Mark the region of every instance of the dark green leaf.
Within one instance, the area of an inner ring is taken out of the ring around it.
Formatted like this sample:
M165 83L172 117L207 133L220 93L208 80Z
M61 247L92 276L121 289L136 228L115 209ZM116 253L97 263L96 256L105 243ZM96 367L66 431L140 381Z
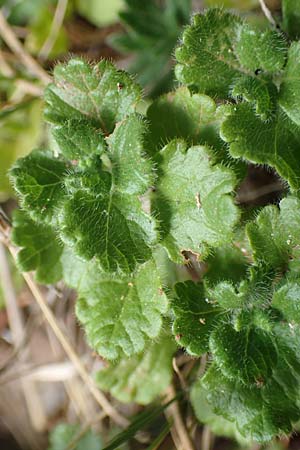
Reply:
M64 181L67 171L66 163L58 158L54 158L50 152L35 151L27 156L18 160L14 165L10 172L11 178L16 191L19 196L21 205L29 214L33 219L38 221L43 222L47 225L57 220L56 213L60 203L63 199L64 195Z
M266 164L276 169L280 176L287 180L293 189L298 189L300 185L299 179L300 163L298 148L300 144L300 129L287 116L279 106L274 117L267 122L262 121L255 113L251 104L244 103L232 106L230 114L225 119L221 128L221 135L224 140L229 143L229 150L231 155L235 158L243 158L253 163Z
M300 5L298 0L282 0L283 27L283 28L292 39L298 38L300 34Z
M144 212L142 196L153 183L151 162L143 157L143 150L142 139L144 131L144 124L138 116L133 115L118 125L108 140L108 150L106 154L108 168L102 167L87 169L82 172L75 173L74 177L68 180L68 196L61 209L60 223L63 239L74 247L77 254L87 259L96 256L105 270L112 271L119 269L126 271L133 270L137 262L143 262L151 257L152 247L156 243L157 235L155 228L155 222L148 213Z
M17 210L14 214L13 221L13 229L11 238L14 244L21 247L17 257L17 263L20 270L25 272L35 270L36 272L36 278L38 282L49 284L59 281L62 277L62 268L60 259L63 249L62 244L53 229L49 226L34 222L28 216L24 211Z
M229 93L229 88L232 84L234 80L240 76L241 70L234 48L238 30L242 24L241 19L231 14L220 9L212 9L201 15L194 15L192 24L184 32L182 45L176 51L176 58L178 62L175 73L178 80L185 84L194 86L202 93L206 93L213 96L227 97Z
M185 347L188 353L199 356L208 351L208 344L210 334L220 319L220 314L225 313L222 309L213 305L205 295L204 286L201 284L196 284L191 281L175 284L175 295L172 301L172 305L175 318L173 326L173 333L175 334L176 340L181 346Z

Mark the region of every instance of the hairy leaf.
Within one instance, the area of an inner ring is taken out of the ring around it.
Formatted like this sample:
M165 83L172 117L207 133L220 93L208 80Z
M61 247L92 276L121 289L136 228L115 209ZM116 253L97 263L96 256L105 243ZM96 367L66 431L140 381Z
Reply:
M170 141L175 138L182 138L186 140L190 143L199 143L201 140L201 133L205 126L214 124L216 120L215 111L216 113L216 106L214 100L205 95L193 94L185 87L179 87L176 91L163 95L152 103L148 109L147 113L147 117L149 121L149 149L160 149Z
M266 164L276 169L280 176L287 180L293 189L298 189L300 184L299 176L300 164L299 154L298 150L300 142L300 128L295 125L287 116L279 106L273 118L267 122L262 121L254 112L251 104L243 103L232 107L230 113L225 119L221 128L221 135L224 140L229 143L229 150L231 155L235 158L243 158L254 163Z
M194 16L192 25L185 30L182 44L176 51L176 58L178 62L176 69L176 75L179 81L198 89L200 93L205 93L223 98L227 98L233 85L245 76L254 78L261 72L266 72L270 74L278 72L283 68L286 59L287 45L282 34L272 30L263 31L252 28L237 17L220 9L210 9L204 14ZM258 85L264 81L259 78L254 82Z
M53 126L51 131L60 152L65 158L69 159L75 163L90 164L102 155L106 149L106 145L103 134L96 128L92 126L88 120L71 120L73 119L65 121L62 125Z
M207 255L209 246L216 247L231 240L233 228L239 217L238 210L229 194L233 191L236 181L234 175L230 169L210 163L210 152L206 147L197 146L187 149L183 142L178 140L170 142L160 153L161 160L160 165L161 174L155 195L155 206L162 224L164 233L162 242L173 260L180 262L183 251L190 251L200 258Z
M46 107L45 116L48 121L55 124L62 124L67 120L74 119L81 120L88 117L94 125L100 127L104 134L110 133L113 129L116 123L122 120L130 114L135 111L135 107L141 97L141 90L132 80L129 75L124 72L117 70L112 63L104 60L92 67L87 63L80 59L72 59L66 64L56 65L54 72L54 83L49 85L45 93Z
M296 281L292 281L288 281L275 292L273 298L272 305L276 308L281 311L285 319L292 323L300 323L300 283Z
M20 200L21 205L29 214L33 219L38 221L43 222L47 225L56 220L56 211L64 196L64 178L66 175L67 167L64 161L54 157L50 152L35 151L27 156L18 160L14 165L10 172L11 178Z
M299 216L300 212L300 201L294 197L289 197L281 201L280 206L280 210L274 206L268 206L263 209L257 218L255 222L249 223L246 228L250 243L253 249L253 254L255 259L258 263L262 263L275 269L285 269L294 250L294 246L299 242L300 238Z
M265 78L260 77L260 79L249 76L245 77L239 79L235 84L232 90L232 96L237 99L241 97L250 103L254 103L255 107L256 114L260 116L261 120L265 121L271 118L275 111L276 106L277 94L277 90L274 84L270 82L269 78Z
M262 32L261 30L255 30L246 25L244 25L239 31L238 39L235 48L239 60L242 66L251 71L254 72L259 69L259 70L271 73L280 71L283 67L286 59L287 47L283 36L274 30L267 30Z
M227 98L229 92L229 88L234 80L240 75L240 70L239 62L234 51L234 45L236 40L237 32L242 23L241 19L231 14L220 9L212 9L201 15L195 15L191 26L187 27L183 35L183 42L181 46L176 49L176 58L178 62L175 73L178 80L185 84L195 86L200 92Z
M216 366L212 366L207 372L202 380L202 384L206 392L206 396L214 411L228 420L236 422L239 431L248 438L260 441L268 441L275 435L279 433L289 433L292 428L292 423L300 418L299 388L300 384L300 362L297 347L299 343L299 329L290 330L288 326L278 324L273 330L273 337L276 341L278 352L277 364L273 370L273 374L266 382L259 380L255 386L244 386L238 377L231 380L224 376Z
M215 249L206 260L206 267L205 280L208 285L212 286L225 280L236 284L246 277L248 264L247 258L241 249L228 244Z
M87 259L96 256L104 269L113 271L118 269L129 271L133 269L136 263L145 261L151 257L151 248L156 241L155 221L143 209L141 197L152 184L151 163L143 155L142 137L144 130L144 124L138 116L132 115L118 126L108 140L108 168L87 169L74 175L74 180L69 180L68 189L69 195L61 210L61 227L64 240L74 246L76 253Z
M227 309L233 309L240 308L244 306L244 293L238 292L234 286L228 281L224 281L217 284L214 288L210 290L211 296L222 308Z
M281 85L280 90L279 102L281 106L292 121L294 121L299 127L300 123L300 113L299 109L300 93L300 76L298 75L300 70L300 42L295 42L291 44L288 55L288 59L286 67L283 76L283 81Z
M173 326L173 332L176 337L176 341L186 349L189 354L199 356L208 351L208 345L210 334L215 326L224 310L214 305L205 295L204 286L201 284L196 284L190 280L184 283L177 283L175 286L175 294L172 302L172 306L175 318Z
M13 223L12 240L14 244L21 247L17 257L17 263L20 270L25 272L35 270L36 280L39 282L48 284L58 282L62 277L62 268L60 259L63 249L62 244L53 229L49 226L32 221L27 214L23 211L18 210L14 212Z
M154 263L151 260L137 268L135 272L127 276L119 276L101 273L96 264L92 267L88 266L86 271L82 275L78 289L80 297L76 305L76 312L80 322L84 325L89 343L104 357L110 360L116 360L124 356L130 357L143 351L148 340L158 338L162 325L162 316L167 310L167 299L162 290L161 282Z
M213 355L214 359L224 375L230 379L234 380L238 378L240 382L247 384L254 384L258 382L265 382L270 378L277 363L277 348L273 341L272 335L259 328L249 325L238 332L229 324L224 324L216 328L211 334L209 342L210 349Z
M254 257L257 262L261 262L274 268L279 268L285 266L289 256L289 246L287 242L287 236L283 228L279 211L276 206L268 206L262 210L257 218L256 222L253 222L247 225L247 231L253 251Z
M228 420L221 416L214 413L211 406L208 402L206 396L206 392L202 384L201 379L198 379L193 385L191 391L190 398L191 396L191 402L197 418L201 423L208 424L210 429L218 436L224 436L229 438L234 439L242 446L246 446L250 444L250 440L241 435L236 426L235 423Z
M135 402L143 405L150 403L162 392L167 388L171 380L172 374L172 358L176 347L173 339L164 332L159 339L149 344L144 353L134 356L129 359L123 359L117 364L113 364L97 373L96 380L101 389L109 390L112 395L120 401L125 402Z

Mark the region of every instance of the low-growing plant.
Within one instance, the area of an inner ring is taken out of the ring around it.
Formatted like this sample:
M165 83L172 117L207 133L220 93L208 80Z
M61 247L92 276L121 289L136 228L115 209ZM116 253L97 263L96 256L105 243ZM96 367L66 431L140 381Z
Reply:
M53 81L45 91L45 119L50 124L53 146L51 151L34 151L28 156L18 160L10 172L22 208L15 213L12 239L20 248L18 263L22 271L35 270L38 282L54 283L62 279L77 291L76 313L91 346L111 364L97 375L99 386L110 391L119 400L148 404L169 385L172 373L172 357L179 347L197 359L207 353L207 367L203 376L191 382L191 401L198 419L250 440L267 441L275 436L290 433L300 417L300 197L300 42L294 40L296 21L300 25L296 2L284 0L283 30L270 28L258 30L237 16L220 9L212 9L193 17L176 51L176 75L179 85L177 89L153 101L145 115L139 113L142 91L130 76L104 61L92 66L79 58L56 66ZM284 180L286 187L279 204L263 206L253 219L237 201L235 196L249 162L270 167ZM196 260L201 262L201 280L176 281L176 264L188 264Z

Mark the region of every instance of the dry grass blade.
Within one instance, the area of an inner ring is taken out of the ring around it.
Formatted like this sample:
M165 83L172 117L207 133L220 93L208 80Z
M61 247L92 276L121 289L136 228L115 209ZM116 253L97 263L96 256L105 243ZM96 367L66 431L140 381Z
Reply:
M277 24L273 17L271 12L267 6L264 0L259 0L260 5L263 12L265 16L271 24L275 27L277 27Z
M14 344L17 347L21 346L24 339L25 333L24 319L18 305L17 300L12 281L6 254L5 249L0 241L0 278L6 303L6 308L8 316L10 328ZM35 429L42 432L45 428L47 423L47 418L35 383L29 380L22 380L23 393L26 400L26 403L31 422ZM28 358L29 354L28 348L26 352L25 349L20 355L20 359L23 363Z
M64 19L68 3L68 0L58 0L57 6L55 12L51 27L50 32L39 53L39 59L46 60L52 49L55 43L60 29L63 24Z
M123 427L128 425L129 421L116 410L102 393L96 386L92 378L88 373L80 359L64 334L58 325L54 315L49 307L40 290L35 283L32 278L28 273L23 273L24 278L33 295L40 307L46 319L50 325L54 333L60 342L65 351L77 370L79 374L89 389L92 395L108 416L112 418L114 422Z
M191 439L184 423L183 418L182 418L178 401L175 401L170 405L168 410L173 420L173 423L177 433L176 433L179 439L180 443L181 444L177 444L178 449L187 450L195 450L195 447ZM176 398L176 391L173 385L170 385L166 392L169 399Z
M10 26L7 22L4 16L2 11L0 11L0 34L3 39L9 48L18 56L20 60L27 69L31 74L36 76L43 84L47 84L51 82L51 78L47 73L36 61L30 54L26 52L19 40L17 38L14 32Z
M45 318L51 327L53 331L69 358L72 362L91 393L97 402L109 417L117 424L122 427L126 427L129 423L128 419L121 415L110 403L102 392L97 387L67 338L60 328L54 315L48 305L47 302L36 284L29 273L22 273L23 276L27 284L43 313ZM17 252L15 248L10 244L7 232L3 232L4 241L8 247L15 261L16 260Z

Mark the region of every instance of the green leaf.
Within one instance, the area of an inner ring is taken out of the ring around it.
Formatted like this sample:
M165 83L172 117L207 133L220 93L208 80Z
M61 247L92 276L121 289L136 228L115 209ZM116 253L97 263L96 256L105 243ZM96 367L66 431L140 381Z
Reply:
M284 229L283 229L279 210L276 206L270 205L263 209L257 218L256 222L249 223L246 227L251 246L253 249L253 255L257 263L261 262L274 268L275 269L280 268L285 266L289 257L289 246L287 242L287 236Z
M49 284L59 281L62 277L62 268L60 259L63 249L62 244L53 229L49 226L32 221L25 212L20 210L15 210L13 218L13 228L11 238L13 243L21 248L17 256L17 262L19 270L25 272L35 270L35 277L38 282Z
M280 311L281 311L285 319L292 323L300 322L300 286L299 282L287 280L285 284L278 289L274 294L273 298L272 305Z
M230 112L225 119L221 127L221 136L225 142L229 142L229 150L231 155L235 158L242 158L254 163L265 164L275 168L281 177L287 180L293 189L298 189L300 185L299 179L300 163L298 148L300 143L300 129L291 121L279 106L273 118L266 122L262 121L255 113L251 104L243 103L232 107Z
M272 335L257 327L249 325L243 329L237 332L230 323L216 327L210 336L209 347L218 366L226 377L233 380L237 379L242 383L249 385L262 382L265 383L272 375L273 371L277 364L277 358L278 358L276 345L273 340Z
M206 282L207 289L209 297L213 299L213 302L217 302L220 306L232 314L234 326L236 330L240 330L250 320L257 323L264 329L269 330L268 319L263 312L263 317L260 316L261 311L269 307L272 299L272 295L274 287L273 284L276 280L276 272L271 268L260 265L257 266L253 265L249 270L248 276L241 280L239 284L233 284L232 281L223 281L212 287ZM249 311L253 311L251 317L249 317Z
M285 270L289 261L293 254L294 248L299 241L300 237L299 215L300 211L300 201L294 197L289 197L281 201L280 206L280 210L276 207L271 205L264 208L258 216L255 222L249 223L246 228L247 233L253 250L253 254L254 258L257 263L262 263L275 269Z
M195 15L192 20L192 24L186 28L183 34L183 41L181 46L176 49L176 58L178 62L175 71L177 79L184 84L195 86L202 93L226 98L229 92L229 88L235 79L240 76L241 71L237 57L234 51L234 45L236 41L237 32L242 23L241 19L231 14L220 9L210 9L205 14L199 15Z
M170 141L175 138L181 138L186 140L191 144L201 142L201 138L202 130L205 130L205 126L212 125L216 122L216 105L213 99L205 95L193 94L185 87L181 87L174 91L162 96L153 102L147 110L147 118L149 121L149 145L152 151L160 149Z
M97 373L96 380L100 388L104 390L109 390L111 394L121 402L134 402L145 405L150 403L162 392L166 389L171 381L172 373L172 358L176 348L174 341L168 334L164 333L159 339L150 343L144 352L129 359L123 359L117 364L113 364Z
M66 449L80 431L80 426L76 425L61 423L54 428L50 434L50 441L49 445L48 450L66 450ZM72 447L72 449L77 450L100 450L104 447L102 447L101 437L97 436L91 431L87 431L78 441L75 447Z
M300 3L296 0L282 0L283 30L286 31L289 36L293 39L297 39L300 34Z
M129 357L143 351L149 339L154 339L159 336L162 325L162 314L167 313L167 300L162 288L155 264L151 260L137 268L135 272L127 276L122 276L106 274L101 274L96 264L92 269L88 264L86 271L82 274L78 289L80 297L76 305L77 316L85 328L90 345L104 357L110 360L116 360L125 356Z
M278 352L277 365L273 369L273 375L265 382L258 381L255 386L245 386L237 376L231 380L224 376L215 364L210 368L202 379L201 383L206 392L206 397L216 414L221 415L228 420L235 422L240 432L247 438L262 442L271 440L275 435L291 433L293 423L300 419L300 401L299 397L300 377L300 361L298 356L299 334L299 326L292 330L286 325L278 324L273 329L273 339L275 340Z
M74 119L81 120L84 118L90 119L92 124L100 128L104 134L110 133L113 129L116 123L122 120L135 111L135 107L141 97L141 90L132 80L129 75L122 71L118 71L112 63L103 60L93 67L87 63L80 59L72 59L66 64L57 65L54 70L54 83L49 85L45 93L46 106L45 113L45 118L50 122L56 124L62 124L66 120Z
M299 127L300 123L300 113L299 109L300 93L300 76L298 75L300 70L300 42L293 42L289 48L288 59L283 76L283 80L280 89L279 102L281 106L290 119L295 122Z
M194 16L192 25L185 29L182 45L176 50L176 58L178 62L175 73L179 81L192 87L203 93L222 98L228 98L232 86L241 78L250 77L255 79L255 75L262 71L270 74L278 72L282 69L286 61L287 45L283 36L276 31L270 30L263 32L250 27L237 17L221 9L210 9L204 14ZM262 82L259 76L258 81L254 82L257 86Z
M61 125L53 126L51 131L60 152L65 158L75 161L79 161L83 165L92 163L95 159L99 159L106 149L106 145L103 134L96 128L86 120L74 120L70 119Z
M275 111L276 107L277 94L277 90L274 84L270 82L269 78L254 78L249 76L247 77L245 76L237 81L233 88L232 92L232 96L237 100L241 97L246 100L246 101L255 105L255 110L257 115L260 116L261 120L265 121L271 118Z
M207 268L205 275L205 282L211 286L215 285L225 280L236 284L246 277L249 262L241 249L230 245L225 245L214 250L205 261Z
M185 348L189 354L200 356L209 349L208 344L210 334L220 319L220 315L225 311L216 306L206 297L203 284L196 284L190 280L184 283L177 283L174 288L175 293L172 304L175 319L173 325L173 332L178 343Z
M74 247L77 254L87 259L96 256L105 270L112 271L119 269L126 271L134 270L136 263L145 261L151 257L153 246L156 242L157 236L154 219L143 210L143 201L142 196L153 183L151 162L143 157L143 150L142 139L145 127L139 116L132 115L116 127L113 134L107 140L108 144L107 159L108 168L98 167L75 173L74 178L68 180L67 188L69 196L62 206L60 220L62 236L65 242L70 244Z
M211 297L215 299L215 300L222 308L227 309L234 309L243 307L244 303L244 293L238 292L234 286L228 281L223 281L218 284L212 289L210 290L211 294Z
M235 423L228 420L223 417L218 415L214 413L211 406L208 402L206 396L206 392L202 384L201 379L198 379L193 385L191 391L190 397L193 408L196 416L200 423L208 424L213 433L218 436L227 437L236 440L242 447L250 445L250 440L241 435L236 426Z
M239 31L238 40L235 49L239 60L242 66L251 71L254 72L259 69L260 70L271 73L280 71L285 64L287 51L287 46L283 35L274 30L267 30L263 32L260 30L256 30L245 24Z
M50 152L35 151L25 157L18 159L10 171L10 176L20 200L21 205L33 219L44 223L48 225L56 220L56 211L64 196L64 188L63 184L67 169L66 163L58 158L54 158Z
M210 161L211 157L209 150L202 146L197 146L187 149L183 142L178 140L170 142L160 153L160 169L161 173L157 186L157 191L153 194L156 210L162 223L163 233L163 244L174 261L181 262L185 251L192 251L199 259L207 256L209 247L217 247L232 239L232 231L239 218L239 213L230 194L234 189L236 181L234 175L231 170L220 165L212 165Z

